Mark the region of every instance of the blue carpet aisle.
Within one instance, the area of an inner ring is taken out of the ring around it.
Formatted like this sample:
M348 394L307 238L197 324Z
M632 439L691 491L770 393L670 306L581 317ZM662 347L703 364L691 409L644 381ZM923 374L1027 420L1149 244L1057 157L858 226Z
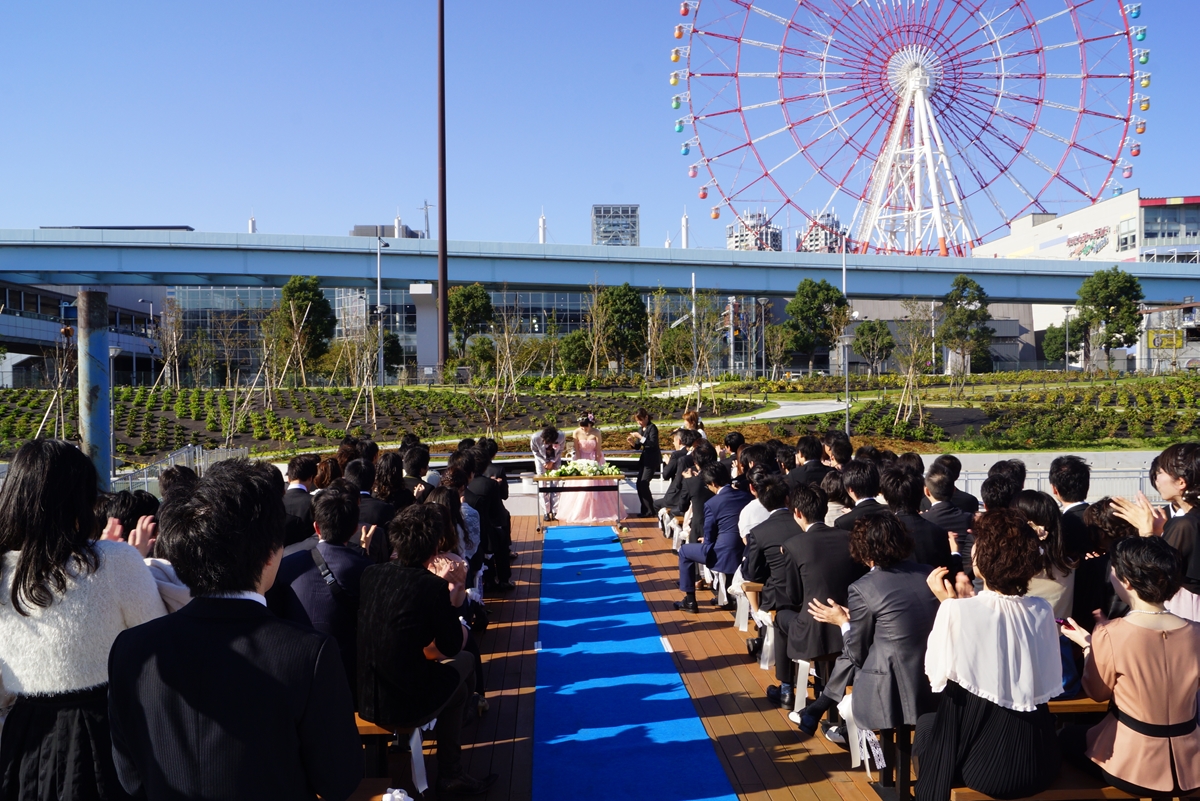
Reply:
M533 801L583 801L587 799L667 801L705 801L737 798L670 655L666 652L657 627L613 530L607 527L553 527L546 530L543 551L534 735Z

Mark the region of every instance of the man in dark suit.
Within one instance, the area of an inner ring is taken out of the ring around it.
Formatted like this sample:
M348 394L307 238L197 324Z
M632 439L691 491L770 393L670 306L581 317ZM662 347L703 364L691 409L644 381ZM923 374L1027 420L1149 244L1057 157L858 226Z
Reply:
M741 561L744 549L737 522L742 510L752 499L749 493L732 488L729 468L717 462L706 467L702 473L702 479L713 496L705 504L703 542L681 545L679 552L679 586L685 597L674 605L677 610L693 613L699 612L695 597L696 564L702 564L719 573L732 576Z
M855 521L863 516L883 511L887 508L874 499L879 493L879 473L875 463L867 460L853 459L842 468L843 486L855 505L850 511L835 520L835 527L845 531L851 530Z
M963 511L950 502L954 492L954 483L947 468L935 462L925 475L925 493L932 506L921 515L926 521L954 536L958 549L952 548L952 557L958 557L960 568L967 576L973 580L971 553L974 538L970 532L975 517Z
M494 438L487 437L478 439L476 450L477 461L483 462L486 458L486 467L483 471L483 475L495 482L498 488L500 502L499 507L499 515L501 529L502 547L505 558L510 563L516 560L516 555L512 550L511 527L511 516L505 505L509 498L510 492L507 474L507 467L502 463L496 462L495 458L499 451L498 444ZM478 451L483 451L484 457L480 458Z
M425 479L430 464L430 453L428 447L422 444L418 444L409 448L402 457L405 475L404 482L405 487L412 491L415 498L419 501L423 500L425 496L433 487Z
M919 564L946 567L955 576L961 569L961 559L953 560L949 541L948 532L929 521L917 512L921 500L924 496L924 481L922 476L899 467L888 467L882 473L880 479L881 490L888 507L908 533L914 543L911 559Z
M1090 467L1081 457L1073 455L1056 457L1051 463L1049 473L1051 493L1061 506L1062 514L1061 528L1066 553L1069 558L1079 560L1093 550L1083 516L1088 506L1086 500L1090 487Z
M961 489L954 486L949 503L969 515L974 515L979 511L980 505L979 499ZM934 461L933 466L938 466L944 468L950 477L950 481L953 486L960 476L962 467L961 462L957 457L951 454L943 454Z
M791 491L790 504L795 522L805 531L802 535L788 539L781 547L799 575L798 594L805 604L815 599L824 603L830 599L845 606L849 585L866 572L866 568L852 559L849 550L849 533L843 530L827 526L823 521L827 512L827 504L823 491L802 484ZM809 661L824 657L831 661L842 649L842 637L838 627L818 622L807 612L789 608L777 610L775 620L775 644L776 676L781 684L767 688L767 699L789 709L794 703L796 678L794 659Z
M656 512L665 509L676 510L682 499L682 490L683 472L682 465L688 450L683 446L680 434L682 430L677 430L672 435L674 449L669 456L662 469L662 478L669 482L667 492L655 502Z
M159 544L180 578L191 590L194 599L179 611L120 633L109 654L109 711L114 761L121 784L131 796L156 801L183 801L187 799L305 798L346 799L354 792L364 772L363 754L348 683L336 642L331 637L277 618L267 610L263 594L274 581L282 554L286 511L269 474L273 466L233 459L212 465L190 492L171 494L159 512Z
M319 458L312 454L303 454L292 458L288 465L288 486L284 496L284 506L287 513L287 520L285 528L285 547L298 543L313 536L313 518L310 492L312 480L316 477Z
M755 497L768 513L768 518L752 528L747 534L743 573L744 580L764 584L757 603L759 612L767 613L785 608L799 609L802 600L800 596L799 575L785 555L782 546L784 542L803 533L787 506L789 488L783 476L755 469L751 474L751 484ZM763 644L763 625L755 615L760 635L747 640L749 655L758 656Z
M356 459L346 465L344 478L359 490L359 511L356 530L351 542L358 545L373 526L378 534L384 532L396 512L392 505L370 495L375 482L375 472L374 465L361 459ZM375 563L382 563L390 560L391 552L385 536L374 536L370 539L368 552Z
M515 588L511 581L511 563L508 543L505 533L505 525L509 517L503 503L502 493L507 493L507 484L502 487L499 482L485 475L491 460L487 451L479 448L472 448L467 452L473 463L473 474L464 493L464 500L480 514L481 551L492 556L488 570L485 574L485 586L493 592L506 592Z
M723 448L718 449L724 451L724 455L718 460L728 466L732 473L734 464L738 459L740 450L746 445L745 436L740 432L734 431L729 433L724 437L723 444Z
M436 718L438 772L437 797L483 794L496 780L496 773L479 780L463 772L461 762L461 731L465 704L473 683L475 659L465 647L468 632L455 607L465 596L465 566L452 579L460 595L453 595L447 580L428 571L425 566L436 552L445 518L430 504L417 504L402 511L387 529L391 549L398 555L395 561L369 567L362 576L359 624L359 672L360 714L364 719L390 729L422 726Z
M819 439L810 434L800 438L797 444L797 462L796 467L786 474L789 488L793 488L801 484L807 484L811 486L820 486L821 482L825 475L833 469L822 462L823 447Z
M653 517L655 513L655 503L650 487L650 483L661 464L661 453L658 427L653 423L650 413L643 407L638 407L634 417L639 426L638 432L630 434L629 440L632 447L640 451L636 487L640 505L638 517Z
M352 694L356 695L357 623L360 577L373 562L360 547L350 544L358 519L358 490L347 481L340 478L315 497L313 504L314 526L320 541L314 549L291 554L283 558L273 587L266 595L269 608L282 618L314 629L335 639L338 643L343 663L350 678ZM386 537L386 532L377 530L373 536Z

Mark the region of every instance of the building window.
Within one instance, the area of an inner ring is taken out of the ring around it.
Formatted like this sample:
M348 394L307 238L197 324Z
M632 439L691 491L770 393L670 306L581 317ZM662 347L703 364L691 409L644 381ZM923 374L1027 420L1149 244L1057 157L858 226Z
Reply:
M1137 222L1136 218L1131 218L1126 220L1121 221L1118 226L1117 251L1119 252L1137 248Z

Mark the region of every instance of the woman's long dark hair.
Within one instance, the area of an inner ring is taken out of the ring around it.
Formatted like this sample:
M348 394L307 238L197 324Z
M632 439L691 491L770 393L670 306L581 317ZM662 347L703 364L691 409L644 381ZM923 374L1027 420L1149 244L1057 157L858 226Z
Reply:
M458 551L458 535L461 531L463 549L471 548L470 535L461 512L461 502L457 492L448 488L440 486L430 491L425 499L425 504L434 504L442 506L448 510L454 535L454 540L450 541L444 538L439 544L438 552Z
M375 465L376 475L373 491L376 497L393 505L397 513L403 509L417 502L414 494L404 483L403 458L397 453L390 450L380 455Z
M75 446L63 440L37 439L24 444L14 456L0 493L0 556L10 551L19 551L10 599L17 612L27 617L25 605L48 608L57 596L66 592L68 577L90 573L97 568L99 559L92 543L100 530L94 510L98 488L98 474L91 461Z
M1034 490L1022 490L1013 498L1012 507L1023 514L1032 526L1045 532L1045 536L1040 538L1044 565L1047 576L1053 580L1068 577L1077 564L1067 556L1062 534L1061 520L1062 516L1058 505L1051 496L1046 493Z

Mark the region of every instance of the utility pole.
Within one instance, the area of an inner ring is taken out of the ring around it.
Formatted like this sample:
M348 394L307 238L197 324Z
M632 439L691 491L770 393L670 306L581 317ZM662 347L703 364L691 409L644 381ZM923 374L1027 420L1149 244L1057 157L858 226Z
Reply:
M444 381L444 373L448 344L448 292L447 211L446 129L445 67L445 0L439 0L438 5L438 187L439 209L438 272L438 362L437 369L439 380Z

